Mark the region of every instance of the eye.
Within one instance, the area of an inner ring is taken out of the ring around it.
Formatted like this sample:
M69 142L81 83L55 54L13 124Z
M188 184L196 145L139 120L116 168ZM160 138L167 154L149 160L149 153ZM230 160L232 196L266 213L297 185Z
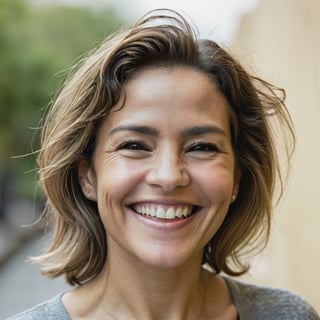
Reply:
M118 150L122 150L139 151L152 151L144 144L146 143L135 141L126 141L119 145Z
M220 151L218 147L215 144L211 143L203 142L199 142L191 146L188 150L188 152L200 152L215 153Z

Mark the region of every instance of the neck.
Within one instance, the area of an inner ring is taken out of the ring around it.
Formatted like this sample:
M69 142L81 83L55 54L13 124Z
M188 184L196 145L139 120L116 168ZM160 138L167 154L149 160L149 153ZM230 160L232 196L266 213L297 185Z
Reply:
M82 304L83 314L91 314L92 319L137 319L159 320L162 319L198 319L203 309L206 289L205 284L205 274L201 268L201 257L175 268L157 268L153 266L147 266L138 261L123 261L118 255L118 259L109 259L105 267L98 277L87 284L80 287L78 291L80 295L85 298L86 303ZM97 316L92 317L93 311Z

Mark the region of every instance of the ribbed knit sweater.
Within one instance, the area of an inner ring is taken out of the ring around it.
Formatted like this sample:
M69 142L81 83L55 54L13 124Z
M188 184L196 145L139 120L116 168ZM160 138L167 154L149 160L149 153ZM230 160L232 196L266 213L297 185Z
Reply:
M296 294L283 290L266 287L258 286L237 281L228 277L224 277L227 283L230 291L231 297L238 311L238 318L241 320L320 320L320 318L316 311L303 298ZM61 300L62 293L52 299L12 317L6 320L71 320Z

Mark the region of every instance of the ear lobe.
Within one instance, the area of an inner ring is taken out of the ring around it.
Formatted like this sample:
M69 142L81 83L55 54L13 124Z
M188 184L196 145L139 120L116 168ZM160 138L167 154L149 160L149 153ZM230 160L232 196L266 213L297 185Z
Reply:
M88 160L89 159L82 158L79 162L77 170L79 183L81 187L82 191L87 199L94 201L97 201L96 184L96 177L93 169Z
M237 196L239 191L239 187L241 178L241 172L239 168L236 168L234 174L234 178L233 191L233 195Z

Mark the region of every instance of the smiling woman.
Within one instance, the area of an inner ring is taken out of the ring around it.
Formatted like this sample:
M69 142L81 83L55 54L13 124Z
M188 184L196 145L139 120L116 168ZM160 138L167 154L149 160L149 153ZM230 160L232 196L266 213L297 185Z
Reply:
M281 179L272 127L275 120L282 125L281 130L294 138L290 119L282 97L277 95L277 89L263 80L248 74L233 57L213 41L198 39L185 19L174 11L158 10L148 14L131 27L110 37L86 59L52 104L44 121L39 162L41 181L48 198L46 215L54 224L55 231L52 245L44 255L33 260L42 264L42 272L49 277L65 275L69 283L77 285L75 289L21 314L13 319L232 319L319 319L312 307L300 297L292 293L264 287L257 287L236 281L231 276L241 275L249 269L240 259L240 255L266 242L269 235L273 196L277 177Z
M193 256L201 257L203 249L220 226L226 214L233 194L237 194L240 175L235 167L235 161L231 141L227 101L208 76L192 68L184 66L152 67L135 74L124 86L125 102L121 101L101 122L96 139L95 151L91 157L82 159L80 166L80 181L82 190L90 195L90 199L98 204L98 210L107 234L108 255L115 251L115 259L106 259L107 266L119 258L124 259L121 253L130 255L126 260L133 264L136 260L132 258L135 253L140 263L156 268L181 266ZM116 243L116 250L112 247Z

